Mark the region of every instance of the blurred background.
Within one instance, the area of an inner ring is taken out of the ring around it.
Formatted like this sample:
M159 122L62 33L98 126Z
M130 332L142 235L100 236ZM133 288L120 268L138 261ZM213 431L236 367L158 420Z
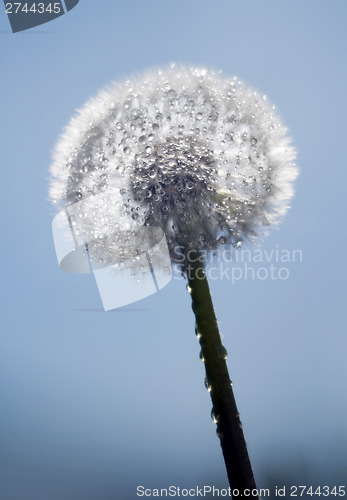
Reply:
M276 105L297 147L300 172L292 207L283 224L261 243L262 250L302 250L302 261L287 264L290 274L287 280L221 280L210 283L225 347L229 351L228 364L255 474L259 488L289 485L347 485L347 417L346 260L346 218L345 214L346 168L346 2L256 0L120 1L81 0L73 10L53 22L13 35L3 7L0 11L1 111L1 250L2 254L0 364L0 500L89 500L136 499L136 486L163 488L174 485L186 488L208 484L223 488L228 486L220 447L210 415L210 397L203 384L204 370L194 332L194 319L184 281L175 280L155 295L120 309L104 313L93 276L66 274L58 268L51 233L51 222L55 213L48 201L48 171L54 142L74 111L106 84L154 66L167 66L171 61L220 69L225 77L235 75L264 94Z

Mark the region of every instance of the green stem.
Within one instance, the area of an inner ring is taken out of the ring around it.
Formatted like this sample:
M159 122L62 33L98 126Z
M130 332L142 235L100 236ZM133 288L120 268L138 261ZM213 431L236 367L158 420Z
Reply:
M217 427L217 435L219 436L229 481L231 489L237 489L243 493L245 489L254 490L256 486L239 415L236 404L226 363L226 351L222 345L205 270L203 264L198 260L199 254L196 252L195 259L191 259L187 269L188 285L192 300L192 306L196 319L196 331L201 347L201 357L205 365L207 382L213 405L213 412ZM258 498L258 496L251 496L251 498Z

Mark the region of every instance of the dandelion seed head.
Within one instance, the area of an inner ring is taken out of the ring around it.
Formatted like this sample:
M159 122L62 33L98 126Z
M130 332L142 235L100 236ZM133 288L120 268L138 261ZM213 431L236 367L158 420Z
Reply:
M87 243L92 257L119 264L123 250L136 261L138 241L128 242L118 236L128 230L126 238L131 240L134 221L140 226L155 226L164 230L173 262L178 257L177 248L214 250L221 245L239 246L244 239L252 239L280 221L286 212L293 193L293 181L297 174L294 149L283 125L266 98L236 79L224 78L218 73L201 68L172 67L162 71L150 71L141 76L118 83L100 92L97 97L89 100L71 121L55 147L50 194L51 200L61 208L84 201L76 215L75 223L81 239ZM120 194L120 201L113 198L114 189Z

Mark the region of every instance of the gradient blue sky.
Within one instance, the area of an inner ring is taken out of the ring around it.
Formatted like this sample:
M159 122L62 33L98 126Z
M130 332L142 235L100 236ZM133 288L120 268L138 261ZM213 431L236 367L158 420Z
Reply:
M216 311L229 355L228 363L258 485L263 488L270 479L295 483L297 477L308 482L346 484L347 421L346 258L345 186L346 182L346 25L347 5L346 1L296 0L139 1L82 0L71 12L50 23L23 33L12 34L4 10L0 8L1 114L1 221L2 261L0 363L0 499L5 500L88 500L135 499L137 485L167 487L172 484L188 487L204 484L227 485L221 453L210 414L210 398L203 384L204 374L194 330L194 320L184 282L174 281L162 291L138 303L104 314L93 277L63 273L57 265L51 233L53 210L47 200L50 154L58 135L76 108L105 84L149 67L166 65L172 61L221 69L224 75L236 75L270 97L289 129L297 149L300 172L292 207L283 224L264 241L262 249L302 249L304 262L291 264L288 281L216 281L211 284ZM291 465L301 468L294 478Z

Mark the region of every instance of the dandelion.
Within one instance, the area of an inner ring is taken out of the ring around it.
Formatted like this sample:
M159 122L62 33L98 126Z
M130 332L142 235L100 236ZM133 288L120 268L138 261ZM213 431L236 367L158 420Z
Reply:
M118 83L104 90L86 104L71 121L55 148L50 196L59 208L74 207L74 229L82 245L87 245L90 259L116 266L126 259L132 263L134 273L138 272L138 250L146 234L133 228L158 228L165 234L170 260L187 278L196 320L196 330L202 350L201 357L205 364L207 385L213 404L213 419L217 426L229 479L233 488L254 488L255 484L225 360L226 352L222 345L203 264L200 258L201 252L211 252L222 245L239 247L245 240L252 240L280 222L286 211L293 192L292 183L297 174L294 163L295 152L286 131L266 97L246 86L236 78L224 79L219 73L203 69L171 66L168 70L147 72L143 76ZM127 234L119 244L120 230Z

